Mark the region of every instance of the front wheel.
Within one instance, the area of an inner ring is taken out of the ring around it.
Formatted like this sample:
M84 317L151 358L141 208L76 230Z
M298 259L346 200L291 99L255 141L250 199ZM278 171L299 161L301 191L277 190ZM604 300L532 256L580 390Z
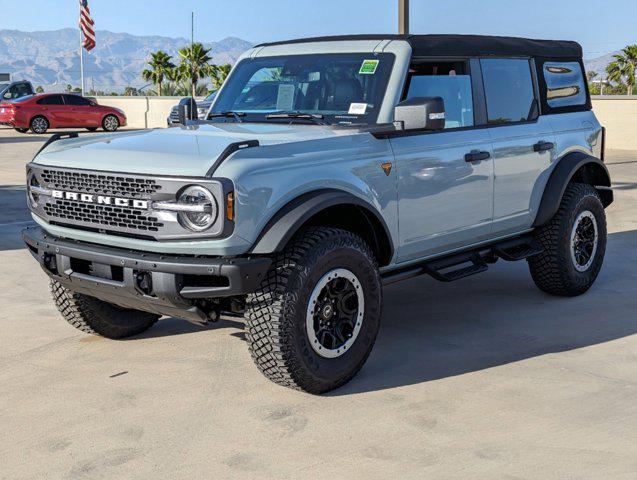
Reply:
M67 322L76 328L86 333L97 335L112 339L121 339L144 332L152 326L159 319L158 315L140 311L123 308L83 294L76 293L66 288L56 281L51 280L51 293L57 308Z
M347 231L333 228L313 227L299 234L286 249L275 257L272 266L258 291L248 296L246 308L246 336L252 358L262 373L269 379L278 384L316 394L330 391L343 385L353 378L362 367L370 353L379 331L382 306L382 293L379 273L372 250L361 238Z
M102 123L102 126L104 130L110 132L114 132L119 128L120 124L119 119L114 115L110 115L105 116Z
M604 259L607 236L605 211L597 191L590 185L578 183L568 184L557 213L549 223L536 231L536 238L545 250L541 254L528 258L529 267L533 280L540 289L551 294L563 296L576 296L584 293L593 285L600 271Z

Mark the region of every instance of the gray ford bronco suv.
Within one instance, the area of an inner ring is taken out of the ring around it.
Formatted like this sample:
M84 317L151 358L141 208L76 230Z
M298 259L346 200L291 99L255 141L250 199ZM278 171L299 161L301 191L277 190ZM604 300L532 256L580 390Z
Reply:
M22 232L29 249L51 279L52 297L63 317L81 331L116 339L142 333L164 315L206 324L225 315L245 315L247 343L256 366L273 382L315 393L327 392L346 383L359 371L370 353L380 327L383 285L425 274L446 282L482 272L498 260L526 260L537 287L550 294L575 297L590 288L600 271L606 247L605 208L614 200L609 175L604 163L604 133L591 109L580 46L574 42L459 35L366 35L307 39L259 45L242 55L213 103L208 119L169 128L72 138L53 136L27 167L28 202L37 226Z

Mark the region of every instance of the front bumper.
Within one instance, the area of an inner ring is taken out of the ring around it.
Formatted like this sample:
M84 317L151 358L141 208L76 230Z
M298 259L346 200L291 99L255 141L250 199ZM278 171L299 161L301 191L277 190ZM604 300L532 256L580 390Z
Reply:
M124 307L177 317L197 322L205 322L209 315L201 308L206 300L242 295L257 290L272 261L265 257L212 257L164 255L92 244L53 236L40 227L30 227L22 231L22 237L31 253L49 276L74 292L85 294Z

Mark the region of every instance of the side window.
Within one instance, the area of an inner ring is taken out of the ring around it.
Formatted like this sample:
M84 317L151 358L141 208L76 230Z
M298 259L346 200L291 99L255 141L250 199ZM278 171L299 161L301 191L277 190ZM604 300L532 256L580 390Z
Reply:
M29 88L28 88L27 84L21 83L17 83L12 86L8 91L8 93L10 93L12 99L14 99L22 97L30 94Z
M547 88L547 102L550 107L554 108L585 105L587 102L587 97L584 82L584 78L580 64L577 62L545 62L542 69Z
M76 95L65 95L64 98L66 104L76 106L89 106L90 102L84 98Z
M534 90L530 62L525 59L482 59L481 64L486 98L488 123L493 125L525 121L529 119L532 112L534 99Z
M430 63L411 66L406 98L423 97L442 97L444 101L446 118L444 129L474 126L474 122L472 89L470 76L466 71L466 65L462 63Z
M64 104L61 95L50 95L48 96L43 98L37 101L38 105L62 105Z

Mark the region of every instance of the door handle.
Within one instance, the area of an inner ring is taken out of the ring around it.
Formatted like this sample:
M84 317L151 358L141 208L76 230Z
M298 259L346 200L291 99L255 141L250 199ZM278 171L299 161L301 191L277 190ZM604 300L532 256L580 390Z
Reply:
M551 150L555 147L554 143L550 142L543 141L539 141L539 142L533 145L533 150L536 152L541 152Z
M466 162L476 162L486 160L490 158L490 153L486 151L482 151L474 150L464 156Z

